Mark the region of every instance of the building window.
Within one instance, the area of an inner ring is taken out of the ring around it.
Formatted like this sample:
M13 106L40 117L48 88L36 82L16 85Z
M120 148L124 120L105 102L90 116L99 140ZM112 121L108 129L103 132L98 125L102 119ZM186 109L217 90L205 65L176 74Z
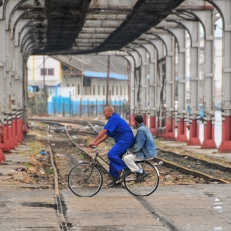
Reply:
M47 69L41 68L40 70L40 74L43 75L47 75Z
M72 84L73 88L75 85L76 84Z
M106 93L105 90L105 86L103 86L103 95L107 94Z
M98 85L98 95L100 95L100 85Z
M116 86L116 95L118 95L118 86Z
M120 95L122 95L122 86L120 86Z
M54 76L54 68L42 68L40 69L40 73L42 76L46 75L50 76Z
M67 84L67 87L69 87L69 84Z
M52 68L48 68L48 75L50 76L54 76L54 69Z
M112 86L112 89L111 94L114 95L114 86Z
M95 95L95 85L93 85L93 95Z

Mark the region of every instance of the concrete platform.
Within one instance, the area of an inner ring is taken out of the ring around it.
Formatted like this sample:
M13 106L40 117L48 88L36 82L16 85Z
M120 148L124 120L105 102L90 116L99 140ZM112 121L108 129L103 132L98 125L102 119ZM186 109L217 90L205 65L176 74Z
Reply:
M160 139L155 139L159 142L165 146L174 147L179 147L185 150L185 151L189 151L194 153L197 154L205 155L215 159L221 159L231 163L231 153L220 153L219 154L218 149L202 149L201 146L194 146L188 145L186 144L188 143L184 142L168 141Z

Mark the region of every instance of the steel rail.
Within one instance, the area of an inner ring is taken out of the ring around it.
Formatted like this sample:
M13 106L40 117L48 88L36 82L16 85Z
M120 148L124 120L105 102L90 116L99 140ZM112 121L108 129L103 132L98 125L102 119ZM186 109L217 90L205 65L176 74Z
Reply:
M159 219L162 223L166 224L172 231L183 231L183 229L179 228L171 219L167 217L159 211L154 206L147 202L147 200L146 200L142 197L135 197L142 205L142 206L150 212L154 217Z
M163 224L168 226L171 230L176 231L184 231L176 225L171 219L165 216L152 205L145 199L143 197L139 197L135 196L133 197L140 202L143 207L147 210L153 215L156 220L157 217L159 221ZM74 142L69 133L67 129L66 128L66 133L69 139L75 147L79 148L84 154L91 157L91 154L88 153L77 144ZM106 167L101 163L97 159L97 161L101 168L102 168L107 171ZM99 156L98 156L102 161L106 162L104 159ZM92 125L88 122L90 127L93 129Z
M63 231L68 231L68 227L67 224L62 207L62 203L60 195L58 180L58 175L56 167L54 163L54 159L52 149L50 145L49 146L50 158L51 164L54 170L54 174L55 188L55 199L57 207L58 214L58 218L60 226Z

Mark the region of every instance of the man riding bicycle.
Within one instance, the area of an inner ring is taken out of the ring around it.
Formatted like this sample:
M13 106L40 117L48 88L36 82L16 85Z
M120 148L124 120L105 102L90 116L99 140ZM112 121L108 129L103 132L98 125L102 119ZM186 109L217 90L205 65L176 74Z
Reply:
M108 153L108 158L110 162L109 173L113 178L112 182L107 185L110 187L116 186L121 183L116 183L119 178L119 175L120 171L127 167L123 160L122 161L122 156L126 153L127 149L131 148L133 146L134 142L134 136L132 131L127 122L117 114L114 112L114 108L111 106L106 106L104 109L104 115L105 117L108 121L104 127L99 133L97 136L89 146L98 146L98 145L109 137L111 137L115 140L115 144L112 148Z

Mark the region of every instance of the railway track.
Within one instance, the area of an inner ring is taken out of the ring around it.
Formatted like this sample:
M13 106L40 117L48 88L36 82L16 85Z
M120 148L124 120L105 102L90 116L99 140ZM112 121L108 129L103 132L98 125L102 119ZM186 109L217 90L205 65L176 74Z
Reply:
M132 196L139 202L153 217L153 219L158 220L166 227L167 226L171 230L177 231L181 231L182 229L175 224L172 220L165 216L152 205L143 197L138 197ZM84 154L85 158L89 158L91 155L91 154L87 152L72 139L71 136L67 130L66 132L72 144L79 149L80 149L83 154ZM104 166L105 165L101 165L101 169L102 168L105 170L102 172L107 173L107 171ZM62 224L64 224L66 223L65 219L62 219ZM77 163L78 159L78 157L75 162ZM58 195L57 198L60 198L60 195ZM101 164L100 162L97 163ZM58 191L58 189L55 190ZM62 218L64 217L62 216L61 216ZM51 151L52 153L52 148Z
M218 183L227 184L231 183L231 169L230 167L203 160L198 158L193 157L176 153L163 150L159 148L157 158L155 158L155 162L159 163L161 162L163 163L163 167L175 169L181 173L192 177L192 176L204 179L204 183ZM73 144L77 145L75 141L73 141L72 137L81 135L81 136L92 137L96 137L97 133L104 123L99 121L89 121L75 120L71 121L61 120L54 120L56 121L40 119L38 121L50 125L50 131L57 133L68 133L69 139L72 140ZM78 146L82 151L87 152L82 148L83 144ZM77 123L79 127L76 129L75 127ZM35 119L32 121L36 121ZM83 129L84 125L85 129ZM87 131L86 127L87 125Z
M57 122L53 123L48 122L50 128L50 129L58 134L63 133L64 129L70 141L81 153L81 159L88 159L91 153L86 152L85 148L75 142L72 138L73 134L85 136L96 135L97 131L91 132L85 132L78 130L73 131L72 129L68 130L67 126ZM158 219L164 226L168 226L170 230L180 231L182 229L176 225L173 221L159 211L144 198L140 197L134 198L148 211L151 213L154 219ZM190 169L168 161L163 158L158 157L156 159L157 163L162 161L165 166L177 169L181 172L191 175L196 175L194 176L202 177L208 181L208 182L229 183L228 181L213 177L206 174L201 173L197 170ZM62 188L59 188L61 182L58 182L58 178L59 170L57 170L56 183L55 189L56 195L56 201L58 209L60 216L60 223L62 227L62 230L68 230L67 220L65 219L64 208L62 208L62 195L59 193ZM74 154L69 156L73 163L77 163L80 159ZM95 127L89 122L82 123L83 126L88 125L92 129ZM223 168L227 170L225 167L212 165L213 167L217 167ZM51 148L50 152L53 153L53 151L54 147L49 147ZM165 150L159 150L160 152L165 153ZM199 161L197 158L191 161ZM181 157L185 159L185 156ZM58 164L54 164L55 167ZM172 155L174 153L169 153ZM209 166L209 163L206 165ZM55 161L55 157L54 159L53 161ZM203 162L201 159L201 163ZM104 167L102 164L102 168ZM47 125L47 122L43 122L46 123Z

